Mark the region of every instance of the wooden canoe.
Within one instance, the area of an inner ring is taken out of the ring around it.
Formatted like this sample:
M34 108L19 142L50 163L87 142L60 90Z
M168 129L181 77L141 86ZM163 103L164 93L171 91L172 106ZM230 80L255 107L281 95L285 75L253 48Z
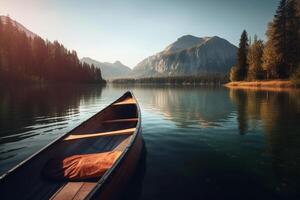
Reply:
M41 199L51 199L55 200L62 199L114 199L119 198L126 186L138 163L142 148L142 141L141 116L140 109L136 100L131 92L126 92L125 94L107 107L69 132L59 138L32 156L9 171L0 178L0 191L1 199L26 199L30 200ZM57 156L64 157L75 155L82 155L112 151L113 150L121 151L121 155L116 159L111 167L100 177L91 179L75 181L61 180L50 180L44 177L42 172L49 159Z

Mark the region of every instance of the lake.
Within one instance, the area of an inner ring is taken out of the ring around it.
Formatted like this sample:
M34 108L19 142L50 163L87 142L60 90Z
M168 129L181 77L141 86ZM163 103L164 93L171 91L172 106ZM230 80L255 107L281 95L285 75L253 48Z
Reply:
M300 90L273 91L239 90L220 87L198 87L142 86L138 87L114 86L110 85L104 88L92 86L74 85L57 86L24 86L16 88L0 89L0 174L2 174L55 139L78 125L109 104L128 90L132 90L140 105L142 113L143 136L145 144L145 150L135 175L123 199L207 199L300 199Z

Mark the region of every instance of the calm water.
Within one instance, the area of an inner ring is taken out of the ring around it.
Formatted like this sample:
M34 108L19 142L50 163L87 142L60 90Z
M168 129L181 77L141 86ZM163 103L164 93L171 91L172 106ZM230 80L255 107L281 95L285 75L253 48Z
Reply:
M157 87L137 87L133 88L115 87L98 88L89 86L76 86L28 87L0 90L0 175L62 134L76 126L103 108L129 89L133 91L141 106L143 133L146 148L138 169L126 196L127 199L201 199L300 199L300 91L277 92L230 90L225 88Z

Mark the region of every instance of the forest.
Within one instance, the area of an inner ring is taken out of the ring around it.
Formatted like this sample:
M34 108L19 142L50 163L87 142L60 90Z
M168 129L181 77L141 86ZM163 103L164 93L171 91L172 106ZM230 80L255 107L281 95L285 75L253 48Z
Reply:
M118 79L112 80L113 85L114 84L155 84L176 85L209 85L211 84L216 85L220 85L228 82L228 76L221 74L206 74L208 75L187 76L175 76L161 77L157 77L137 78L138 79L130 78Z
M243 31L240 40L238 54L237 64L231 68L230 77L230 81L245 81L268 80L273 80L278 79L289 80L287 79L298 81L300 80L300 0L281 0L274 16L273 21L269 23L266 33L267 41L265 42L259 39L255 35L253 42L248 36L246 30Z
M43 40L42 38L37 36L33 37L28 37L25 32L19 30L14 23L8 16L6 20L0 20L0 83L15 83L19 82L24 83L49 83L53 82L58 83L99 83L104 84L105 82L102 78L100 69L85 63L81 63L75 51L70 51L57 41L52 42Z

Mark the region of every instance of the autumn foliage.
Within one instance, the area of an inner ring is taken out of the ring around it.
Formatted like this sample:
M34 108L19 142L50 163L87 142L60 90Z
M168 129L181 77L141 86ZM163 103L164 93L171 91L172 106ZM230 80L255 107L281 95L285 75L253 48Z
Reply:
M238 54L237 66L232 67L230 75L231 81L237 81L248 80L248 81L264 79L286 79L300 77L299 73L300 61L300 1L294 0L281 0L278 7L272 22L270 22L266 33L267 37L267 40L265 44L260 40L255 37L254 42L247 47L247 42L248 40L246 31L242 32ZM247 61L245 58L245 54L247 54Z

